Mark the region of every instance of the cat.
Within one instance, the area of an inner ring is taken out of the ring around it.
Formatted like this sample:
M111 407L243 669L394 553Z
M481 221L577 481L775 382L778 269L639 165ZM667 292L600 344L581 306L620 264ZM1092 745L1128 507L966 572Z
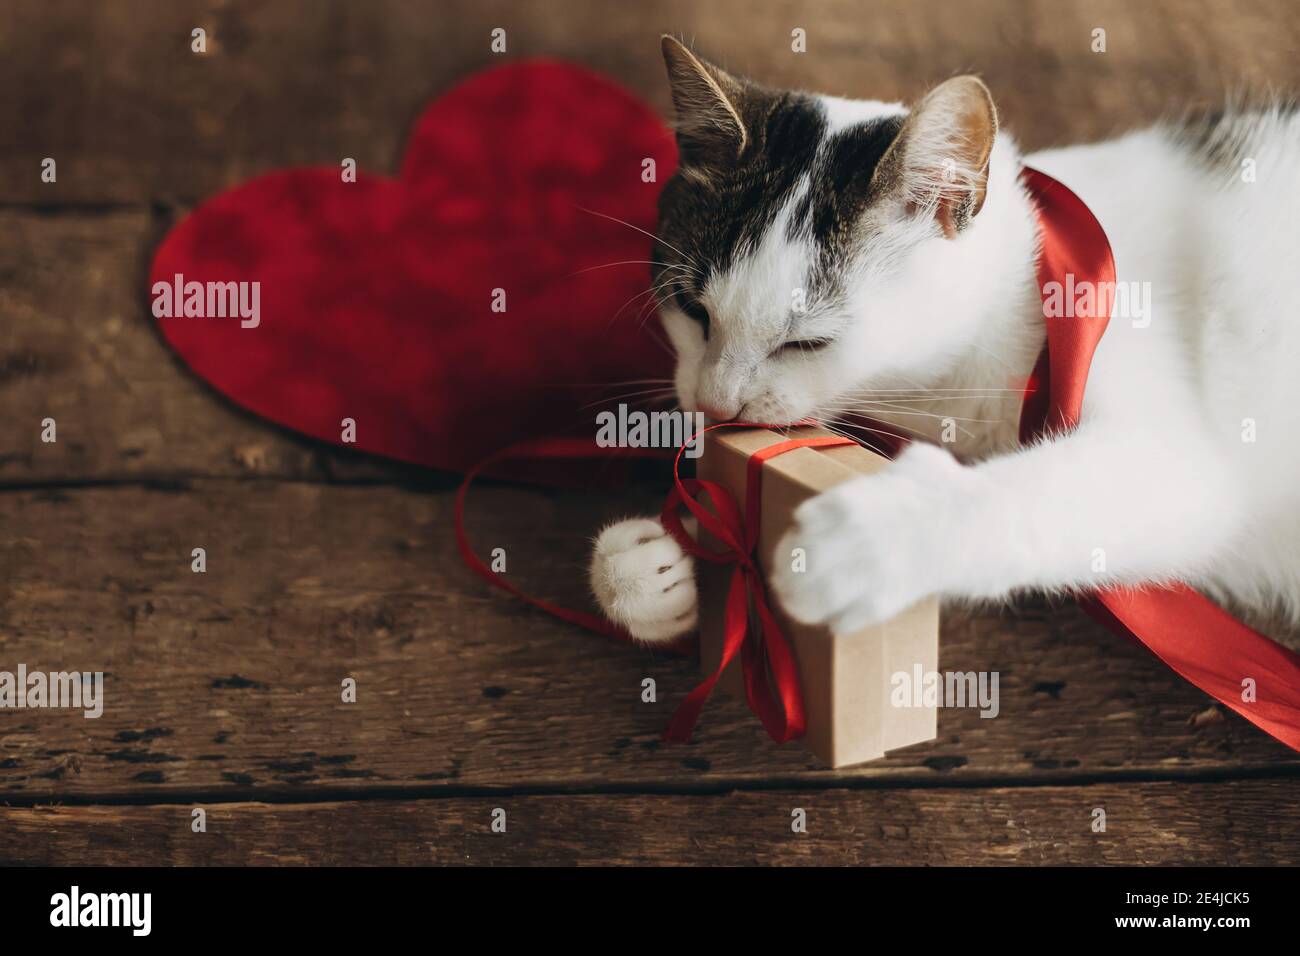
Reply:
M661 40L677 119L680 168L663 189L652 270L663 325L676 352L675 387L681 408L702 411L711 419L785 423L860 413L917 437L884 473L847 482L800 505L777 554L805 548L806 571L772 561L771 590L793 619L848 631L885 620L931 594L948 601L1002 601L1024 591L1077 593L1103 586L1186 582L1250 618L1300 622L1300 321L1293 315L1300 242L1300 118L1282 105L1156 127L1100 143L1021 155L980 79L961 75L937 85L914 106L764 88L707 63L672 37ZM1045 341L1043 301L1034 270L1038 240L1034 208L1018 176L1026 163L1061 181L1088 203L1110 238L1129 315L1116 311L1093 359L1079 428L1021 448L1016 441L1021 392ZM590 584L604 613L647 644L671 640L697 626L693 561L654 517L611 524L595 540Z

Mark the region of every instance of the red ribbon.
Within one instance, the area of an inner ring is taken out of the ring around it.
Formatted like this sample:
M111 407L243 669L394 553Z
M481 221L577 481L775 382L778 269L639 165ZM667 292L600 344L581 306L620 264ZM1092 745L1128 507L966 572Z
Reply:
M462 560L473 571L489 583L564 621L619 640L633 642L631 636L608 620L597 615L569 608L531 595L508 580L503 574L495 572L475 554L464 525L465 504L470 487L481 472L492 465L508 459L539 461L629 457L665 457L665 450L654 448L622 448L614 449L598 446L593 439L554 437L514 444L482 460L466 474L458 490L454 511L455 533ZM672 653L689 654L694 650L694 641L685 638L660 647Z
M1186 586L1101 590L1084 601L1085 607L1102 621L1141 642L1181 676L1291 748L1300 751L1300 656L1237 620L1213 602ZM1021 417L1021 441L1075 426L1079 421L1090 362L1110 318L1110 295L1098 295L1093 316L1046 317L1047 343L1033 374L1038 387L1026 398ZM1113 290L1116 270L1106 233L1083 201L1059 182L1038 171L1026 167L1021 176L1037 206L1041 238L1038 277L1041 289L1073 273L1077 284L1089 280L1097 290ZM1255 700L1243 701L1243 681L1254 680Z
M695 688L679 706L663 736L667 742L688 742L704 705L726 668L740 654L747 702L774 741L783 742L803 736L806 724L797 663L788 641L768 605L762 575L754 554L760 532L762 467L767 460L798 448L855 445L855 440L838 436L818 436L785 440L755 451L747 461L745 517L742 521L738 505L725 488L711 481L680 478L679 467L685 443L674 459L673 488L665 503L661 521L686 551L705 561L734 564L725 605L723 645L719 666ZM721 551L712 551L684 531L678 508L683 505L696 517L701 527L724 545ZM772 427L739 422L710 425L691 439L699 440L705 432L728 427ZM703 493L713 502L714 512L707 510L698 498ZM749 611L752 602L760 627L752 628Z

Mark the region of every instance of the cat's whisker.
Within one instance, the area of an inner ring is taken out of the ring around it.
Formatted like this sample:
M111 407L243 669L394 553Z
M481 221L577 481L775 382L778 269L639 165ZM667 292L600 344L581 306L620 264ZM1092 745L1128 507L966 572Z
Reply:
M624 311L635 302L648 294L650 290L646 290L641 292L629 299L616 311L608 322L607 327L611 327L617 322Z
M901 436L896 432L876 428L858 423L850 423L839 419L835 419L838 428L871 433L895 439L902 437L909 437L919 440L927 440L924 435L904 425L898 424L897 428L907 433ZM844 437L852 438L852 435L844 434Z
M1002 358L986 347L976 342L972 342L973 347L986 354L1008 371L1012 370L1010 365Z
M674 393L674 389L669 388L665 389L651 389L625 393L618 395L604 396L580 407L586 409L600 405L615 404L640 404L672 397Z
M638 389L610 395L604 397L604 400L612 401L621 398L652 394L672 394L675 390L670 386L657 386Z
M672 286L690 287L688 282L683 276L675 275L667 278L651 286L651 291L657 294L663 290Z
M578 382L548 383L548 387L579 388L606 388L643 385L662 385L671 386L673 379L664 377L656 378L634 379L594 382Z
M869 432L894 439L907 436L900 436L896 433L860 425L854 426L834 420L814 419L817 424L836 435L861 443L860 439L849 433L845 428L852 428L858 431Z
M874 411L895 411L921 415L937 418L953 418L957 420L963 420L981 422L997 422L1003 419L985 419L976 417L951 414L943 409L936 411L927 405L918 406L902 402L875 402L841 406L834 406L838 411L868 413Z
M679 285L684 289L689 289L691 284L679 276L672 278L666 282L654 287L655 295L652 295L646 304L640 307L637 318L638 326L642 328L654 310L664 305L671 299L671 295L661 296L657 294L666 287L675 283Z
M876 399L870 400L830 403L839 408L851 410L884 409L892 408L923 413L937 417L962 417L943 409L937 411L930 408L928 402L919 402L909 399ZM979 410L979 408L957 409L959 411L969 410L973 412Z
M673 379L669 377L650 377L652 378L631 379L597 383L584 383L589 386L609 386L656 385L672 385Z
M576 206L582 211L628 227L662 244L682 257L684 261L696 265L694 259L678 248L655 234L622 219L580 206Z
M661 395L659 396L647 396L647 397L629 401L622 403L632 408L642 408L654 411L668 411L672 406L666 403L673 397L670 395Z
M617 394L627 395L642 394L654 392L673 392L675 390L671 384L653 384L646 385L625 391Z
M896 427L908 429L915 435L922 437L920 433L902 422L893 420L893 416L911 416L946 422L950 421L963 436L973 439L974 433L960 422L991 424L1000 424L995 420L971 419L919 411L914 411L885 407L875 407L837 408L827 405L827 410L839 415L855 415L882 421Z
M651 297L648 301L639 308L636 321L639 328L643 328L645 324L661 305L661 301L656 297Z
M907 408L914 408L944 401L964 401L973 406L977 405L984 406L999 399L1002 396L960 395L936 396L915 394L883 393L876 395L868 395L860 393L851 393L841 397L836 403L839 407L852 408L866 407L872 405L891 405Z
M1004 388L988 386L990 387L930 388L923 387L884 389L868 389L856 390L851 394L858 395L871 395L912 394L925 396L943 394L976 396L1007 393L1023 394L1024 388Z
M621 260L588 267L568 274L567 278L622 265L663 265L663 271L674 269L683 269L694 272L695 268L684 263L676 263L662 264L653 260Z
M667 280L653 287L657 293L670 286L677 286L684 290L690 290L690 283L683 276L672 276ZM671 299L672 295L666 295L661 298L657 297L660 304L666 303ZM678 290L674 290L674 294Z
M827 409L842 413L860 413L869 415L874 412L915 416L944 420L982 424L1000 424L1004 420L998 419L987 419L958 416L937 413L924 410L910 409L891 403L876 403L851 406L823 406Z
M650 301L655 302L655 296L658 291L680 280L673 278L661 283L641 291L625 302L614 314L609 323L612 326L614 322L618 320L619 316L633 303L644 296L650 296ZM640 312L638 310L638 322Z

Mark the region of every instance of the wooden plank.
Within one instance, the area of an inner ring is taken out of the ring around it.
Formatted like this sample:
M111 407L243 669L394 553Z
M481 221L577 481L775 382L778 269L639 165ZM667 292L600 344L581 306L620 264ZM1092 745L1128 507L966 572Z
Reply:
M1099 628L1075 610L1029 606L1007 614L949 615L942 638L941 668L999 672L1000 713L985 720L973 709L947 709L939 715L940 739L859 769L823 771L798 746L774 746L738 700L711 703L691 746L660 746L659 737L675 704L699 678L692 664L626 648L551 620L489 589L460 565L451 536L451 495L413 489L272 482L198 481L168 489L132 486L0 493L0 669L106 671L104 714L98 720L59 710L0 710L0 799L23 803L203 793L233 799L302 794L425 793L457 788L721 787L763 781L889 780L894 783L1056 781L1189 776L1298 766L1299 757L1237 718L1207 707L1207 699L1139 649ZM566 602L583 604L586 539L600 521L635 503L488 486L471 499L472 535L482 550L505 547L510 578ZM207 573L189 569L194 547L206 547ZM357 680L358 703L341 702L343 679ZM643 679L656 680L656 703L641 701Z
M607 72L664 110L668 103L656 41L659 31L679 32L725 65L768 82L883 99L914 98L929 84L957 72L980 71L989 81L1007 124L1029 148L1099 136L1155 119L1186 104L1218 104L1227 90L1248 87L1286 90L1300 85L1299 29L1290 0L1061 3L1057 0L970 0L957 8L943 0L825 0L813 6L786 0L755 11L748 0L670 0L613 7L605 0L567 0L561 17L549 5L490 0L373 0L365 4L300 0L268 4L239 0L214 7L199 0L138 0L129 4L87 4L73 0L9 0L0 30L0 202L85 203L162 201L185 204L272 167L357 160L365 169L395 170L407 128L426 102L468 73L507 58L543 56L573 60ZM489 48L491 29L507 29L508 52L499 58ZM209 31L208 53L190 52L190 32L197 26ZM59 161L58 183L40 182L40 162L47 156ZM790 33L796 26L807 31L807 53L792 53ZM1091 53L1092 30L1107 30L1106 52Z
M108 670L108 710L98 721L50 711L0 712L0 788L11 801L421 795L498 787L710 790L753 783L1086 781L1290 770L1297 758L1072 611L952 617L944 633L944 668L1000 671L1003 714L991 721L962 710L941 715L941 740L855 772L822 772L798 748L771 746L738 702L718 702L687 749L657 746L667 712L695 678L691 666L608 645L498 599L460 569L450 544L447 480L420 476L424 490L188 481L193 476L411 480L414 474L319 449L235 412L185 375L154 336L142 298L147 257L169 216L215 190L273 166L354 156L367 168L394 169L408 125L429 97L472 69L491 63L486 32L499 24L511 32L511 57L541 53L579 60L613 75L666 108L654 33L675 29L730 66L768 80L858 95L912 97L928 82L967 68L985 72L1009 124L1029 147L1096 136L1164 114L1172 103L1211 103L1237 83L1295 86L1297 25L1283 2L1212 5L1097 3L1083 7L979 0L954 18L932 3L775 5L760 17L736 0L706 5L674 0L615 17L597 0L575 0L569 16L503 3L205 5L162 2L97 7L20 0L0 27L0 203L39 205L0 211L0 389L10 426L0 431L0 485L151 480L154 485L0 493L0 665ZM582 538L615 503L495 488L480 496L479 537L508 547L513 572L573 602L581 599ZM187 52L191 26L207 25L214 47L204 60ZM209 548L208 575L188 572L190 547ZM359 680L359 704L338 701L341 674ZM809 29L809 54L788 51L791 26ZM39 160L58 157L59 183L39 183ZM1084 52L1096 26L1108 30L1107 54ZM39 442L39 421L58 419L60 443ZM641 680L655 677L660 701L641 703ZM517 528L525 514L552 530Z
M167 348L155 330L147 300L146 277L151 250L159 229L145 210L110 211L92 215L0 210L0 260L5 281L0 289L0 398L6 413L0 432L0 485L46 481L106 481L198 475L243 477L350 478L400 478L411 470L329 448L276 429L231 405L192 376ZM57 442L41 441L45 418L55 419Z
M1251 780L1213 783L1151 783L1081 787L737 792L715 795L507 795L415 801L376 801L279 805L257 804L0 808L0 864L191 865L229 864L282 865L393 864L397 865L626 864L661 865L966 865L1113 864L1294 865L1300 861L1300 810L1293 798L1295 780ZM206 813L206 833L191 832L196 807ZM490 830L494 809L505 810L505 833ZM795 809L804 810L807 831L792 832ZM1105 832L1093 832L1098 810L1104 811Z

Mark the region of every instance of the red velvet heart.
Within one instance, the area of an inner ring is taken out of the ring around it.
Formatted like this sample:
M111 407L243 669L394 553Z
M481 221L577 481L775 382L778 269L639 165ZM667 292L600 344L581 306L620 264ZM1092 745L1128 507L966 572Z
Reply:
M671 134L648 106L608 80L574 65L524 61L474 75L428 106L416 127L397 180L358 172L355 182L344 182L342 166L274 171L206 201L169 233L157 251L150 276L154 315L165 312L163 288L176 282L244 283L249 307L256 281L260 322L211 316L221 296L203 300L204 317L179 315L158 318L163 335L194 371L237 404L296 431L331 443L343 443L343 419L355 420L355 448L431 467L463 471L487 454L517 440L565 432L594 433L593 385L668 375L672 362L654 333L638 320L639 294L648 289L648 265L608 263L647 259L654 227L659 183L672 172L676 154ZM646 159L655 160L658 183L642 180ZM493 311L495 290L504 290L505 311Z

